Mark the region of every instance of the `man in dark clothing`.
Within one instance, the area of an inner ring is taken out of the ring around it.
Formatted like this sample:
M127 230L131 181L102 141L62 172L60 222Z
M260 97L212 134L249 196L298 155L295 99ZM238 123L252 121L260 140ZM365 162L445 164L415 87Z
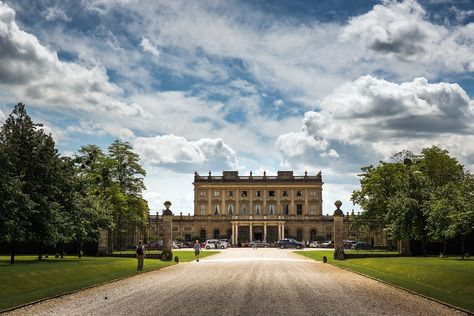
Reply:
M143 266L145 255L145 248L141 240L140 240L136 248L136 258L137 256L138 264L137 271L143 270Z

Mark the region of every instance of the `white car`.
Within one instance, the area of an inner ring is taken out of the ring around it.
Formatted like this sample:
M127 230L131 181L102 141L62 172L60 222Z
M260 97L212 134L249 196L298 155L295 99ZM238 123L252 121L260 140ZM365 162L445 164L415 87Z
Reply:
M228 243L216 239L212 239L210 240L206 240L205 244L205 248L208 249L225 249L228 247Z

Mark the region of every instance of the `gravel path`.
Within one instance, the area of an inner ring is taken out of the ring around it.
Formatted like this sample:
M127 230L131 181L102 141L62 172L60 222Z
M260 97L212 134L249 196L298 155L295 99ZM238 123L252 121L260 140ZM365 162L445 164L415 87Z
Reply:
M246 249L226 249L221 254L205 258L199 262L185 263L140 275L29 306L13 311L8 315L184 315L462 315L464 314L434 302L347 271L298 256L290 250L244 248Z

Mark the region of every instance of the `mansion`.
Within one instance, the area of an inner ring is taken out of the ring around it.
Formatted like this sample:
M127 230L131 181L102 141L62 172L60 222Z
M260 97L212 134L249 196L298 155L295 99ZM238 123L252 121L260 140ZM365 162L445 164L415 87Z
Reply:
M213 176L210 171L206 177L194 172L194 215L174 214L173 218L172 237L182 236L187 242L197 238L201 240L223 238L229 239L235 245L253 240L265 240L270 243L286 237L294 238L300 241L313 241L319 238L331 240L333 236L333 217L322 213L322 190L323 184L321 172L315 175L309 175L295 176L292 171L278 171L277 176L267 176L265 172L262 176L253 176L251 171L249 176L240 176L238 171L223 171L222 176ZM159 214L149 216L149 240L155 240L160 239L162 218ZM348 238L348 217L344 215L344 238Z

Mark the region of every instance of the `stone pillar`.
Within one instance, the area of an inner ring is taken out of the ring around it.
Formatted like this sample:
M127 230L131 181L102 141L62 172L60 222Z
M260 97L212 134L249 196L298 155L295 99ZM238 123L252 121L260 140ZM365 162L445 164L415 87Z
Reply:
M163 232L163 246L161 259L164 260L172 260L173 256L172 251L172 224L173 214L171 210L169 210L170 205L171 207L171 202L167 201L164 204L166 208L163 212L163 224L162 228Z
M278 240L282 239L281 236L281 227L280 223L277 223L278 231Z
M235 229L235 241L236 245L238 244L238 240L239 228L239 224L237 221Z
M251 221L249 224L249 241L253 241L253 225Z
M285 233L284 223L281 224L282 235L282 239L285 239L286 238Z
M108 230L104 229L100 229L99 231L99 235L98 246L97 256L106 256L108 253L108 243L109 245L108 236Z
M263 238L266 243L267 240L267 223L264 223L264 234Z
M344 260L344 246L343 242L344 228L343 219L344 221L344 215L340 207L343 203L339 200L334 203L337 208L334 212L333 216L334 224L334 230L333 234L334 238L334 259L340 260Z

